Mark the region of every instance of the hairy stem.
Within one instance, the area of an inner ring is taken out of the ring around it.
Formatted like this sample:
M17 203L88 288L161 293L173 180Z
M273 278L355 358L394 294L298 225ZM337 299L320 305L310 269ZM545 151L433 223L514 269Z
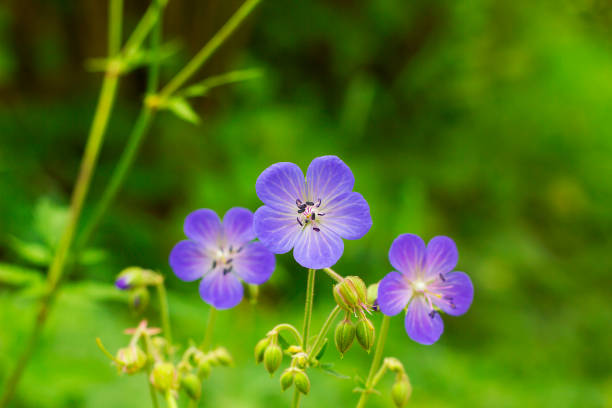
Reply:
M217 310L215 307L211 306L206 327L203 341L200 347L201 351L207 351L210 347L212 340L215 322L217 314Z
M374 377L380 364L389 327L390 317L384 314L376 348L366 383L365 390L361 395L356 408L364 408L370 395L373 384Z
M341 310L337 304L328 316L315 340L311 350L308 354L311 361L315 358L320 351L323 346L328 332L332 324L340 312Z
M193 75L239 26L261 0L246 0L243 4L212 38L172 80L164 87L160 93L161 100L165 99L177 90Z
M302 334L302 346L303 350L307 350L309 330L311 321L313 302L314 295L315 275L316 269L308 269L307 286L305 305L305 310ZM294 408L300 407L299 406L301 394L296 388L294 394L292 406Z

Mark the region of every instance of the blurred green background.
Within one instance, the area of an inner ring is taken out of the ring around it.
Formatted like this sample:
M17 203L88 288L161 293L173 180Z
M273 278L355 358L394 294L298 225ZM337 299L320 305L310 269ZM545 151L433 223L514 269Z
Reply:
M314 156L338 154L354 171L357 189L369 201L374 225L362 240L346 242L345 254L334 268L341 274L358 274L371 284L391 270L386 253L397 234L450 235L459 246L459 268L473 277L475 300L466 316L445 318L445 333L435 346L420 346L405 336L402 317L394 317L385 355L398 357L406 366L414 389L411 406L444 407L612 407L612 286L609 279L612 268L612 2L599 0L556 1L490 0L433 1L423 0L333 0L291 1L264 0L258 10L215 56L198 77L249 67L262 68L264 77L218 89L194 105L203 120L197 127L166 113L159 114L120 195L95 236L81 267L70 270L40 343L19 388L14 407L147 407L151 405L144 376L119 376L93 342L99 335L111 351L123 346L129 338L120 332L138 321L126 308L126 297L111 287L116 274L123 266L136 265L161 270L167 277L174 335L182 343L202 337L209 308L199 299L196 283L183 283L173 276L166 262L170 249L182 236L182 220L191 210L208 207L222 214L231 206L259 207L253 184L261 171L277 161L292 161L305 168ZM105 56L106 1L8 0L0 6L0 388L12 368L33 320L45 268L60 230L95 105L102 75L85 70L86 59ZM278 256L276 273L261 289L260 301L220 313L214 344L224 344L237 359L234 369L217 369L205 384L201 407L288 407L291 396L252 359L252 347L275 323L288 322L301 327L306 275L289 254ZM180 45L179 51L162 69L166 81L201 47L241 3L235 0L169 0L163 37ZM139 109L146 76L143 69L124 77L84 214L86 220L110 176ZM303 407L352 407L357 401L353 383L312 371L312 393L303 400ZM331 347L324 358L345 374L366 376L371 357L355 345L342 361ZM332 305L331 279L319 273L313 327L317 331ZM148 4L142 0L126 2L126 29L131 29ZM370 407L390 407L390 375L378 386L383 395L371 397ZM155 301L145 315L158 326Z

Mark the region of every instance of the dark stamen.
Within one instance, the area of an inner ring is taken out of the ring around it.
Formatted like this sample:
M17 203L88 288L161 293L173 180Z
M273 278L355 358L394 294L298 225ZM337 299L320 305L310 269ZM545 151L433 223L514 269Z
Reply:
M299 206L297 207L304 210L305 208L306 210L307 205L305 204L303 204Z
M433 310L428 314L429 316L429 317L433 319L435 316L436 312L437 311Z
M306 224L310 223L309 222L309 219L305 219L304 222Z
M302 205L302 201L298 199L296 199L296 204L298 207Z
M453 297L451 296L446 295L446 296L443 297L444 299L452 302L453 301Z
M230 253L233 252L233 247L234 246L230 245L229 250Z
M314 202L308 201L305 203L309 206L313 206L314 204Z
M223 269L223 275L226 275L232 271L232 267L231 266L228 268Z
M315 213L312 213L311 215L311 219L314 220L315 220Z
M228 265L232 263L233 261L233 259L231 258L229 259L225 262L227 265Z
M303 226L302 222L300 220L298 216L297 218L296 218L298 223L299 223L300 226Z
M316 207L318 208L321 204L321 199L319 198L315 206Z
M444 282L446 281L446 279L441 272L439 275L440 279Z
M215 260L213 260L212 265L212 269L215 269L217 265L217 261Z
M242 246L240 247L236 250L236 253L240 253L242 251L243 247Z
M302 208L297 211L298 215L299 214L304 212L305 210L305 208Z
M326 214L324 213L317 213L318 216L323 216Z
M316 227L313 227L313 230L317 232L320 232L320 229Z

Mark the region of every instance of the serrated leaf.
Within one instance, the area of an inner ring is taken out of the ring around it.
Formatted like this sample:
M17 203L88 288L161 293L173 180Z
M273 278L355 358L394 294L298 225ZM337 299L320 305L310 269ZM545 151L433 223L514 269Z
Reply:
M330 368L324 367L321 364L320 369L327 374L341 379L349 380L352 378L349 376L347 376L332 369Z
M52 255L50 248L40 243L24 241L14 236L9 236L7 239L7 244L13 251L18 256L25 261L40 266L46 266L50 263Z
M328 345L328 339L326 338L324 342L323 346L319 352L316 356L315 358L316 360L320 360L323 356L324 355Z
M166 102L164 107L172 112L180 118L194 124L198 124L200 119L197 114L190 105L184 98L179 97L175 97Z
M40 271L12 264L4 263L0 263L0 282L12 286L31 286L43 282L43 275Z

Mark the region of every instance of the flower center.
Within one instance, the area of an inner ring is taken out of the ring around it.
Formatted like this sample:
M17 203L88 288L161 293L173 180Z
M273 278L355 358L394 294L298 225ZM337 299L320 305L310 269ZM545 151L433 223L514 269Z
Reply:
M222 268L224 275L228 274L234 269L232 264L235 256L241 252L243 248L242 246L236 249L231 245L226 249L222 246L217 249L211 266L211 270L218 268Z
M424 292L427 288L427 286L425 282L421 280L417 280L413 282L413 287L415 291L420 292Z
M318 209L321 205L321 199L319 198L316 202L310 201L303 202L299 199L296 199L297 213L297 221L300 226L304 228L309 225L311 225L314 231L318 232L321 230L318 228L319 222L317 218L325 215L325 213L318 212Z

